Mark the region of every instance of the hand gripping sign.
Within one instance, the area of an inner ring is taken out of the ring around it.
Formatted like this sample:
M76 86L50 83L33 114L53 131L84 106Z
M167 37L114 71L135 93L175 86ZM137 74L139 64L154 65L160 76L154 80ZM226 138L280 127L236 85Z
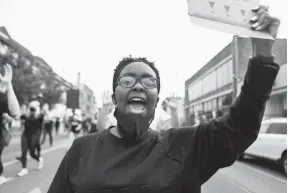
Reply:
M252 12L252 9L260 5L260 0L188 0L188 12L192 23L201 27L213 29L219 31L245 36L266 39L274 39L271 35L266 32L256 31L251 29L250 19L256 14Z

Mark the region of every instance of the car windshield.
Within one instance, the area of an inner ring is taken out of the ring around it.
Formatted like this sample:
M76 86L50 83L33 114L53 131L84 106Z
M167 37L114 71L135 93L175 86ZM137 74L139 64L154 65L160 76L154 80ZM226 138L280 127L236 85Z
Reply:
M274 123L270 124L270 126L267 131L267 133L276 134L287 134L287 123Z

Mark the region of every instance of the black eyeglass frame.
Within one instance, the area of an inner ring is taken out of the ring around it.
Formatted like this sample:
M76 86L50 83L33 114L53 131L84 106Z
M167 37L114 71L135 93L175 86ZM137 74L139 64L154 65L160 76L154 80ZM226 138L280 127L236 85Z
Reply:
M151 77L136 78L132 76L120 76L122 77L118 77L117 81L117 85L119 85L125 88L131 88L135 86L138 81L139 81L142 86L147 89L149 89L158 88L159 86L159 80L155 78ZM121 84L120 83L120 79L123 78L125 77L129 77L135 79L134 85L133 83L132 86L124 86ZM143 84L141 80L147 78L152 79L156 81L155 87L152 87L148 88L145 86Z

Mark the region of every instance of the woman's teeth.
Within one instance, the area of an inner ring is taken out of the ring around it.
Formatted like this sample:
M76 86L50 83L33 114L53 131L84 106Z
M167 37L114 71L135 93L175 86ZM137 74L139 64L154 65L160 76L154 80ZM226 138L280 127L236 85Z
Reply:
M143 102L144 104L144 100L140 98L134 98L129 101L134 102Z
M145 108L145 103L144 99L135 97L136 98L132 98L130 101L129 99L129 109L132 111L130 112L137 113L135 114L143 113L143 111Z

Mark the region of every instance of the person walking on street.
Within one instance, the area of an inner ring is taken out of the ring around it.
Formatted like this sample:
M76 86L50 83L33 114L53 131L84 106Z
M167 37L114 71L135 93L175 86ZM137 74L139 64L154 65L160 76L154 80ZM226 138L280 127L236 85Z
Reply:
M27 152L29 149L30 155L30 156L38 162L38 166L37 169L40 170L44 167L44 162L42 157L41 156L41 148L40 141L44 120L44 116L40 111L40 106L38 105L30 105L29 110L26 114L21 116L21 119L24 120L24 130L21 137L21 146L22 154L20 160L22 165L22 169L21 170L17 175L18 176L23 176L27 174L28 174L27 163Z
M42 108L42 112L44 116L44 126L43 131L42 146L45 143L46 137L48 133L49 139L50 146L54 145L53 144L53 133L52 135L53 127L53 118L51 112L49 110L49 106L48 104L44 104Z
M80 133L81 135L82 125L82 121L80 115L77 115L75 111L73 111L73 113L69 120L70 126L70 130L74 135L75 138L79 137Z
M96 112L93 118L92 118L91 123L91 125L92 123L91 128L89 132L90 134L98 132L97 125L98 115Z
M84 135L89 134L92 126L92 119L88 117L87 118L86 117L82 123L82 130Z
M127 57L120 61L114 72L113 79L113 92L112 97L115 108L114 115L117 120L117 125L102 131L75 139L72 145L62 160L47 193L103 192L109 192L118 193L122 192L139 193L161 192L170 193L200 193L202 185L208 181L218 170L232 165L237 159L239 155L243 152L257 139L264 113L265 105L271 94L272 88L279 70L280 66L275 63L272 51L275 40L251 38L253 56L249 60L241 91L225 115L218 119L211 119L196 126L177 128L171 128L163 132L150 129L150 125L154 118L156 108L159 100L160 86L160 73L153 63L144 58ZM268 7L261 6L252 10L256 15L251 21L252 29L264 31L276 38L281 21L268 13Z
M1 185L8 181L9 179L4 176L4 169L1 157L4 149L8 144L9 142L7 138L9 134L7 123L11 121L11 117L19 117L20 115L20 107L13 88L12 81L12 74L13 72L11 66L7 64L3 66L0 66L0 68L4 68L4 74L0 74L0 185Z
M55 119L55 132L57 136L59 134L60 124L60 117L56 116Z

